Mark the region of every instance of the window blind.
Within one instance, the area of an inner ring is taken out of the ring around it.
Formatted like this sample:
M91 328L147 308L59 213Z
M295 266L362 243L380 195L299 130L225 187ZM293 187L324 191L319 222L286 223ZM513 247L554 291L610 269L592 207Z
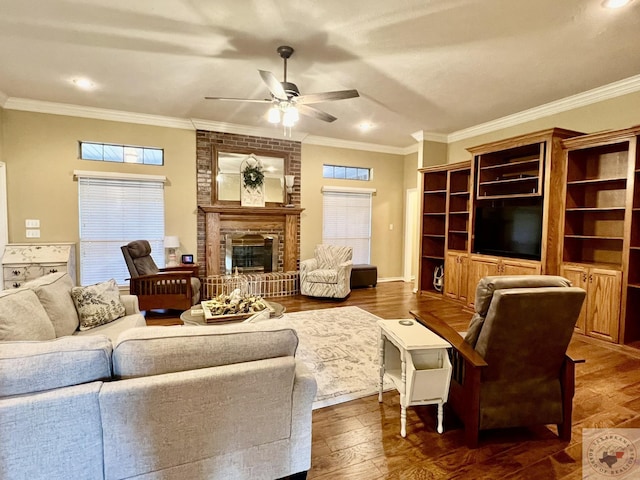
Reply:
M133 240L145 239L150 242L154 260L159 267L164 267L164 198L163 181L128 180L111 178L80 178L78 179L79 199L80 253L80 285L89 285L114 278L119 285L126 285L130 276L120 247Z
M335 245L348 246L353 247L353 264L370 264L371 216L371 209L372 197L371 193L340 191L331 191L323 190L323 243Z

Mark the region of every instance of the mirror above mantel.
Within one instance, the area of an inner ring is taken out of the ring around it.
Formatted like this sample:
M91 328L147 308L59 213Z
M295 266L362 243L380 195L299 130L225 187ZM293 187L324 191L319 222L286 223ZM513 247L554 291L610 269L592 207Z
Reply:
M265 201L266 205L278 206L283 205L286 201L285 175L287 174L288 158L279 152L265 152L253 150L240 150L224 148L214 151L213 165L215 174L212 179L211 192L213 205L220 204L240 204L240 172L242 162L251 154L263 164L264 174Z

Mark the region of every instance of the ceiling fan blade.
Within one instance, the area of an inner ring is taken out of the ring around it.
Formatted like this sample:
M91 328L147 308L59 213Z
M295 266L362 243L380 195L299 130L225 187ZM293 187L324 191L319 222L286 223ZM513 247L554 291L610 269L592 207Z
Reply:
M318 103L328 101L338 100L359 97L358 91L354 89L352 90L346 90L329 92L310 94L300 96L295 98L294 100L296 104L307 104Z
M274 97L280 100L287 101L288 97L284 89L280 83L277 79L271 72L267 71L259 70L260 75L263 81L267 86L270 91Z
M205 99L210 100L234 101L243 102L264 103L271 103L272 101L273 100L265 99L248 99L240 98L218 97L214 97L206 96Z
M337 118L327 113L310 106L306 105L295 105L299 113L308 116L321 120L328 122L332 122L338 119Z

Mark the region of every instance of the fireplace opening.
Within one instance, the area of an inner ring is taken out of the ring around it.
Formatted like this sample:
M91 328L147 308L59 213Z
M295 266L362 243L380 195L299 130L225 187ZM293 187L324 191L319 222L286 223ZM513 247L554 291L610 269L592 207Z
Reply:
M253 234L231 234L226 236L225 243L226 256L225 254L225 268L227 275L236 272L243 273L270 272L277 271L278 240L276 236Z

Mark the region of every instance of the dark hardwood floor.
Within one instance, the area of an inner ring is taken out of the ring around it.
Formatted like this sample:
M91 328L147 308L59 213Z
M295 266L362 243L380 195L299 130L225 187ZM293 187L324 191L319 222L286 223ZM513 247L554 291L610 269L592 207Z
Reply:
M364 480L455 479L493 480L498 479L582 479L582 428L640 428L640 350L626 346L613 345L581 335L574 335L569 351L574 357L586 359L586 363L577 365L572 438L570 442L559 441L554 426L481 432L479 449L470 450L465 446L460 424L445 407L445 430L443 434L436 433L436 406L412 407L407 410L407 438L400 437L400 410L398 392L391 391L384 394L383 403L378 403L377 395L313 411L313 428L312 466L307 478L317 480L360 479ZM412 285L401 282L378 283L377 288L355 289L345 301L306 298L301 296L276 298L291 312L340 306L355 305L383 318L409 318L409 311L419 306L430 311L459 330L465 329L472 314L459 304L436 296L418 296L412 293Z
M393 391L385 393L382 404L373 396L317 410L313 414L312 467L307 478L320 480L355 479L370 480L393 479L546 479L582 479L582 428L640 428L640 351L630 347L614 345L580 335L574 335L569 353L587 362L577 366L572 439L569 443L557 439L555 426L482 432L479 449L471 450L464 446L462 427L445 408L445 432L441 435L436 432L436 406L412 407L408 410L407 438L400 437L400 418L399 395ZM299 296L276 299L291 311L354 305L384 318L408 318L410 310L417 307L426 308L459 330L465 329L472 314L457 303L437 296L419 296L412 293L412 285L401 282L379 283L376 288L355 289L345 301L310 299Z

